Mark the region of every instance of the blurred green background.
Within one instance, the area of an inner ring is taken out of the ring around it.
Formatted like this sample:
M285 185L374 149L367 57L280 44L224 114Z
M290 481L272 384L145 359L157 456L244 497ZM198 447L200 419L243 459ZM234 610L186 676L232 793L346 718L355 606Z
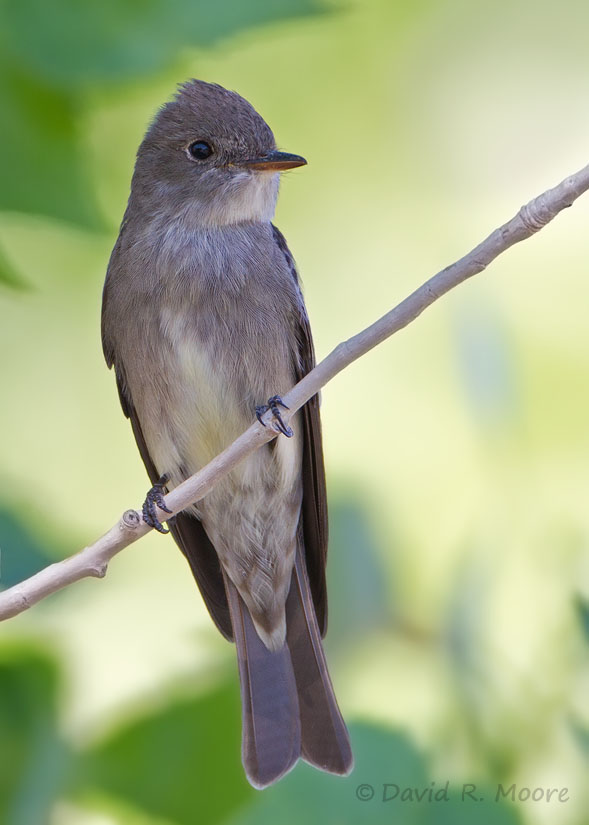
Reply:
M105 580L81 582L0 627L0 822L9 825L162 825L273 823L485 823L503 825L589 822L589 607L588 196L534 238L509 251L488 270L446 297L403 332L339 376L323 391L323 417L331 512L329 660L337 694L351 728L357 767L345 781L300 766L277 786L261 794L246 785L239 759L240 724L234 651L212 627L185 563L170 539L150 535L115 558ZM309 167L284 177L277 219L299 261L319 357L375 319L435 271L465 253L523 203L589 161L587 3L362 0L220 0L214 4L184 0L2 0L0 30L2 129L0 160L1 452L0 537L3 588L92 541L143 496L148 483L99 346L99 313L103 275L125 205L136 148L156 108L193 75L238 90L270 121L281 147L308 157ZM506 788L568 788L568 802L494 800L499 782ZM448 802L383 801L383 784L439 790L449 781ZM460 799L463 783L476 783L479 802Z

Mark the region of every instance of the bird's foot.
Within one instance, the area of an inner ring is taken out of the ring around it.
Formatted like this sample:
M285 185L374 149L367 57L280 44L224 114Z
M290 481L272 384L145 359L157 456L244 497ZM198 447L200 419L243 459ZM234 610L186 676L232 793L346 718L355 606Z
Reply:
M279 395L275 395L268 399L267 404L256 407L256 419L265 427L262 417L269 409L272 413L275 427L280 432L289 438L293 436L293 430L287 425L283 421L279 408L290 409L283 402Z
M169 479L168 475L164 473L159 479L151 488L147 494L142 509L143 521L150 527L155 529L161 533L169 533L168 529L164 528L157 515L157 507L166 513L173 512L166 507L164 499L164 490Z

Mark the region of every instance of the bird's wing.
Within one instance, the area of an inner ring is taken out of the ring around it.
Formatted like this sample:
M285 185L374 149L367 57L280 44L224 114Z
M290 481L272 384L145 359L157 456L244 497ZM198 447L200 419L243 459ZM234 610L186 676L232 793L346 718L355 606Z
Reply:
M314 604L321 635L325 635L327 624L327 597L325 571L328 540L327 500L321 429L319 413L319 396L315 395L302 407L304 441L303 454L303 496L302 515L306 565ZM299 290L299 316L297 334L299 346L299 361L296 366L296 381L301 380L315 365L315 356L310 326L300 287L295 261L281 232L273 225L274 239L285 259Z
M233 640L233 633L222 573L218 556L201 523L195 516L187 513L179 513L169 524L170 531L188 562L210 614L220 632L229 640ZM151 458L143 434L140 421L124 378L122 366L117 360L116 346L106 332L105 311L108 299L108 277L103 294L102 317L102 338L104 355L109 368L114 366L119 397L124 414L129 418L139 451L152 484L156 483L160 475Z

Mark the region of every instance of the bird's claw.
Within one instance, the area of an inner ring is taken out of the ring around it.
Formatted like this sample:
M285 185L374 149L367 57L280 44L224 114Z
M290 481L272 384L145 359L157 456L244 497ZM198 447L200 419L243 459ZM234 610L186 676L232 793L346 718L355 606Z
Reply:
M159 479L151 488L147 494L142 509L142 514L143 520L147 525L161 533L169 533L168 529L164 528L157 515L157 508L167 513L172 513L165 504L164 497L164 489L169 479L168 475L164 474Z
M256 419L264 426L266 426L263 420L263 415L269 410L272 412L275 428L284 435L289 438L293 436L293 431L290 426L286 425L282 418L279 407L290 409L284 403L279 395L275 395L268 399L267 404L256 407Z

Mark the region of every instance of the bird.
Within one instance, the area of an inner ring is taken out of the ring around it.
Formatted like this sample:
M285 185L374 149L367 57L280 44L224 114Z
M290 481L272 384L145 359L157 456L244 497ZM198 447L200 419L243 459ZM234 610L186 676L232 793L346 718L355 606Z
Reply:
M163 494L203 467L230 443L269 408L277 435L220 480L204 498L169 520L168 527L190 567L212 619L223 636L236 645L242 704L242 760L248 781L262 790L280 779L301 759L328 773L348 775L354 764L348 732L335 696L322 643L327 626L326 560L328 535L326 487L318 395L284 423L282 395L315 366L311 331L294 259L281 232L273 223L281 172L306 165L304 157L278 150L272 130L246 99L219 85L192 78L179 86L175 95L158 110L138 149L127 208L108 264L102 303L102 345L108 368L113 367L123 412L128 418L151 483L143 509L143 520L161 532L168 532L159 520L157 506L166 510Z

